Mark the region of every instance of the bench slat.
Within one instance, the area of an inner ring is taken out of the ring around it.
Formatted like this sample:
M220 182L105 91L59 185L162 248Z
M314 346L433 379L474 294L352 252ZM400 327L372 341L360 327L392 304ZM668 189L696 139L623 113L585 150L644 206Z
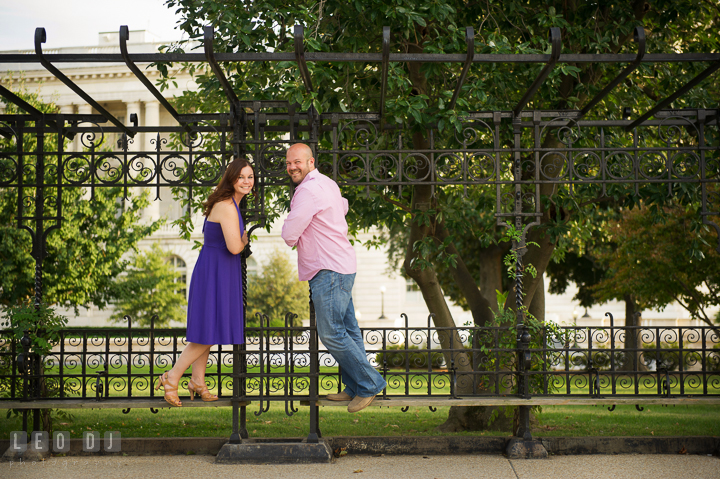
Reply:
M528 399L513 397L464 398L457 399L447 398L390 398L386 400L377 397L370 407L402 407L479 406L531 406L570 405L634 405L638 404L645 405L655 404L670 405L683 405L720 404L720 396L712 397L679 397L663 398L659 397L609 398L593 398L580 396L576 398L570 397L560 397L554 398L540 397ZM316 402L317 406L340 407L347 407L350 401L333 401L321 399ZM309 406L309 401L301 401L301 405Z
M134 399L121 398L115 399L110 398L99 401L94 401L90 399L53 399L29 401L0 401L0 409L46 409L50 408L67 409L114 409L137 408L173 408L162 398ZM205 402L199 399L192 401L187 397L181 397L182 407L229 407L233 405L231 399L222 398L217 401ZM242 406L251 405L250 400L238 403Z

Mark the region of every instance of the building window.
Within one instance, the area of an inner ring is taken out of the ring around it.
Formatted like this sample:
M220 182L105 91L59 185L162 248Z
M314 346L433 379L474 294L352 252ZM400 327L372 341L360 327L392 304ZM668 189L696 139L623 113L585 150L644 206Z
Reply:
M417 302L422 300L422 294L420 289L416 282L410 278L406 278L406 301L411 302Z
M162 187L160 190L160 216L166 218L169 224L181 218L184 214L184 209L182 205L182 197L185 195L181 194L178 198L175 198L171 187Z
M248 278L258 277L258 265L254 258L250 257L246 259L246 273Z
M167 260L179 274L179 277L175 277L175 282L182 282L185 286L180 290L176 290L175 292L187 297L187 267L185 262L179 256L173 255Z

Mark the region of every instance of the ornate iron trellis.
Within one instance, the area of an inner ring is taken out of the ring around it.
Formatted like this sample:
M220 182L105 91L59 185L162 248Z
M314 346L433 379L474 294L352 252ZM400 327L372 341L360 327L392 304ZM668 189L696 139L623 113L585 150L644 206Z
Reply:
M27 112L23 115L0 115L0 135L14 139L18 150L1 158L0 187L18 190L17 226L30 232L36 264L35 302L42 301L42 264L47 234L62 225L62 191L68 188L87 188L92 196L97 188L122 186L126 199L133 188L149 190L159 197L160 188L183 187L191 198L194 189L215 184L232 154L250 155L258 168L258 195L242 209L254 229L265 222L265 190L288 185L284 171L284 151L289 144L303 140L313 147L320 168L343 187L398 188L427 185L434 189L451 187L495 189L497 223L511 222L524 233L517 247L523 249L525 235L541 215L540 194L542 186L564 187L571 195L577 188L597 188L599 195L618 185L632 185L636 194L643 184L666 184L670 195L675 184L699 184L703 221L720 232L712 218L720 213L717 187L720 158L719 110L715 109L666 110L673 102L720 68L719 53L681 54L646 54L644 31L638 26L635 36L639 51L634 55L562 55L559 29L550 29L552 52L548 55L482 55L474 53L472 28L466 29L467 51L463 54L390 54L389 49L390 28L383 29L383 51L377 54L304 52L303 26L295 26L295 53L214 53L212 28L206 28L203 54L129 54L127 48L128 32L125 26L120 29L120 54L45 54L41 49L46 37L44 29L36 30L34 55L0 55L0 63L39 63L100 113L96 115L45 115L6 89L0 87L0 95ZM408 148L401 127L391 128L385 121L385 101L389 62L459 62L464 64L452 100L457 101L469 67L474 63L544 63L544 67L512 110L469 113L460 136L442 138L432 124L428 125L429 149ZM297 105L279 101L240 101L218 62L297 61L306 90L314 91L307 61L373 62L381 64L381 111L376 113L353 113L301 111ZM73 62L124 63L179 124L175 127L124 125L60 71L56 65ZM634 119L612 120L585 120L584 116L643 62L711 62L706 69L655 107ZM207 62L223 88L231 107L228 113L179 115L135 64L147 62ZM609 84L580 110L566 111L524 110L557 63L629 63ZM247 381L255 377L267 389L272 377L293 378L295 373L275 374L267 362L267 373L248 372L245 360L269 361L273 352L249 353L244 346L233 348L233 371L234 441L247 434L238 428L238 413L244 426ZM534 376L554 377L554 373L536 373L529 359L529 335L523 329L523 312L519 307L517 346L513 351L519 396L528 397L527 382ZM320 354L312 325L307 349L310 385L306 398L312 403L311 434L317 441L317 400ZM595 395L608 384L616 395L616 379L603 384L591 340L584 353L588 370L596 375L589 393ZM702 384L707 395L708 364L716 359L706 347L718 339L702 330ZM137 151L131 140L138 133L155 134L154 151ZM86 151L63 152L64 139L79 135ZM108 152L100 148L105 135L119 135L118 145ZM23 134L35 135L38 147L33 151L23 151ZM263 399L299 400L291 391L273 396L269 388ZM48 135L56 135L58 151L43 151ZM656 382L665 385L662 395L670 391L670 376ZM571 374L570 355L565 353L565 375ZM387 355L387 335L384 331L380 353ZM549 134L556 136L553 147L544 146ZM557 348L545 347L542 354L557 355ZM226 360L221 350L217 358L218 364ZM460 376L454 375L448 382L455 385ZM427 364L433 364L429 345ZM428 326L428 337L438 333ZM128 365L134 361L129 350ZM686 354L680 345L677 354ZM506 380L496 377L496 385ZM610 361L618 352L613 348Z

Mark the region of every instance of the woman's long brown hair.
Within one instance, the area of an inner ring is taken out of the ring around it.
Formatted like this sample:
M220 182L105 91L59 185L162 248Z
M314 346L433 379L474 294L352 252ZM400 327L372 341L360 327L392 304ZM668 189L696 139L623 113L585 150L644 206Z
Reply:
M229 163L220 182L213 192L203 204L204 212L204 216L208 217L215 203L228 199L235 194L234 184L240 176L241 170L247 166L250 166L254 173L252 166L249 161L245 158L238 157Z

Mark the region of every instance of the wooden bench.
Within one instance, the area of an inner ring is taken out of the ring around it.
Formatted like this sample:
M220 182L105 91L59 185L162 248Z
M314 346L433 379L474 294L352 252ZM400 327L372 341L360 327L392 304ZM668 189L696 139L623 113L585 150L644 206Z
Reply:
M468 397L455 399L446 397L433 398L429 397L396 397L384 399L378 396L369 407L429 407L452 406L539 406L562 405L643 405L659 404L664 405L720 405L720 396L672 397L667 398L659 397L603 397L597 398L577 395L577 397L537 397L526 399L515 397ZM350 401L332 401L322 398L316 402L316 406L339 407L347 407ZM300 405L309 406L309 401L301 401Z
M0 401L0 409L46 409L50 408L65 409L107 409L150 408L157 409L174 407L169 404L161 397L155 398L139 399L117 398L105 398L99 401L91 399L61 399L55 398L30 401ZM204 402L198 398L192 402L189 397L181 397L182 407L232 407L232 400L228 398L222 398L217 401L209 402ZM251 404L251 401L244 401L239 403L240 406L247 406Z

